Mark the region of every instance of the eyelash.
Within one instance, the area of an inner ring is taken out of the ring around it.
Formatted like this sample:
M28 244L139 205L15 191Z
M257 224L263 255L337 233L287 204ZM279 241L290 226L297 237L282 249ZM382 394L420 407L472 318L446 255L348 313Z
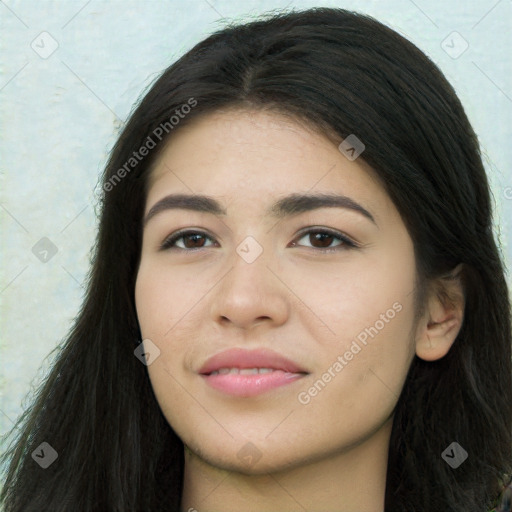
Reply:
M345 235L339 232L325 228L310 228L301 232L295 240L298 240L299 240L312 233L318 233L328 235L338 239L341 243L333 247L323 248L307 247L321 253L329 253L341 250L353 249L360 247L355 242ZM160 246L160 250L178 250L188 252L199 250L205 247L189 248L183 248L174 246L175 242L188 235L198 235L213 240L207 233L196 230L185 230L176 232L165 239ZM296 242L294 240L294 247L297 247Z

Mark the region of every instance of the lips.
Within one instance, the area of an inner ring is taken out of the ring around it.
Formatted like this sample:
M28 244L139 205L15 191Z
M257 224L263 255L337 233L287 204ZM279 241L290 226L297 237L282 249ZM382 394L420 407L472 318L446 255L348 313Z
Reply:
M237 348L224 351L208 359L198 372L210 386L226 394L245 397L257 395L278 387L288 384L305 376L309 373L293 361L271 350L249 350Z
M214 371L218 371L223 368L236 368L240 369L261 368L266 368L276 370L280 370L290 373L307 373L307 371L291 360L271 350L249 350L236 348L224 351L209 358L199 371L200 374L207 375Z

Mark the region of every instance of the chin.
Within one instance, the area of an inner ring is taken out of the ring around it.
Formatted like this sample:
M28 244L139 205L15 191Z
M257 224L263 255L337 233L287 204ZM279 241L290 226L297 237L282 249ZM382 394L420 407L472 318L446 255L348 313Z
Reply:
M279 450L272 446L258 448L255 443L246 439L232 442L241 448L226 450L220 452L218 443L211 447L206 445L196 446L186 445L188 456L198 458L203 462L218 469L245 475L260 476L291 470L313 463L323 458L324 454L307 454L302 448L295 446L289 447L285 450ZM298 453L302 456L297 457Z

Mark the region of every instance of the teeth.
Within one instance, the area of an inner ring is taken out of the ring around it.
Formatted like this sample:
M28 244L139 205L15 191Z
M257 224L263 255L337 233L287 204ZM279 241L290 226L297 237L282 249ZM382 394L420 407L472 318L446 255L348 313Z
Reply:
M259 373L257 368L250 368L246 369L240 369L239 372L240 375L252 375L257 374Z
M270 368L247 368L243 369L235 368L221 368L217 370L210 373L210 375L218 375L235 374L248 375L265 374L270 373L277 370Z

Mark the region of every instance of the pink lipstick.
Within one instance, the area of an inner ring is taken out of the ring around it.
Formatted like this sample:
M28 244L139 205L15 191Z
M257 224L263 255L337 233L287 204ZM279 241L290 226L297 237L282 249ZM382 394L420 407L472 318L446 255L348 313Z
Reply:
M293 382L305 376L308 372L292 361L271 350L249 350L237 348L224 351L209 358L199 371L199 373L211 387L227 394L243 397L255 396L265 392Z

